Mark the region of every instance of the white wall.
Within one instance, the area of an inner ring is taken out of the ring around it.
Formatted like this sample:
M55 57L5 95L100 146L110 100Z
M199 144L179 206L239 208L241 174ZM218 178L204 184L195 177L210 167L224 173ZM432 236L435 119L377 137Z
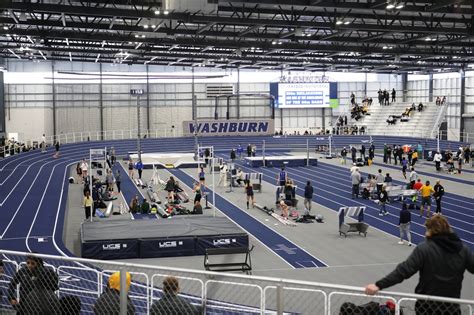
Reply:
M37 63L9 61L8 67L9 71L5 73L6 89L7 131L20 133L25 139L37 139L43 132L49 135L53 134L52 117L53 96L52 89L52 64L48 62ZM69 71L100 73L100 64L82 63L56 62L54 66L57 130L57 134L86 131L100 131L100 81L94 76L74 76L60 72ZM341 113L349 109L350 94L354 91L359 102L366 94L377 102L377 90L396 88L398 100L402 98L402 84L400 75L382 74L344 73L324 73L332 81L338 81L339 108L276 110L275 126L278 131L283 121L283 129L326 127ZM149 66L150 76L159 75L179 75L181 79L150 78L150 92L141 98L141 128L146 129L147 118L146 107L148 97L150 108L150 129L171 130L171 125L175 126L177 133L181 132L183 121L192 119L191 100L192 96L190 74L190 70L179 67L165 67ZM146 80L115 78L103 79L102 86L103 122L104 131L137 129L136 106L136 98L129 96L129 90L133 88L146 89ZM195 93L197 97L197 114L199 119L214 119L215 99L206 98L206 84L232 84L237 91L237 70L229 71L218 69L196 68ZM259 72L242 70L240 74L240 93L269 93L269 82L276 82L282 74L288 75L287 71ZM240 118L271 118L270 100L259 97L240 97ZM427 101L428 93L428 84L427 77L409 76L408 93L409 101ZM453 77L436 77L434 83L435 95L453 94L453 99L460 99L456 93L459 89L459 78ZM112 65L104 64L101 72L106 75L121 74L144 74L147 70L145 66ZM474 113L474 77L468 74L466 94L467 112ZM459 128L459 108L453 107L448 111L450 128ZM218 117L224 119L226 112L226 100L220 99L218 105ZM236 99L230 101L230 117L234 119L237 115ZM223 77L211 79L203 79L204 75L222 75ZM321 72L312 75L324 75Z

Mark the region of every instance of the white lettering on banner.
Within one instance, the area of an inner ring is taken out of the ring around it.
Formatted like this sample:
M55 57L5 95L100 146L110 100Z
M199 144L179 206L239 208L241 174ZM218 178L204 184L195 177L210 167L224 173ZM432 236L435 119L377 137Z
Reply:
M104 250L120 250L121 248L121 244L105 244L107 245L103 245L102 248Z
M200 135L234 135L238 134L259 135L268 135L274 133L274 124L273 120L232 120L218 121L215 120L211 121L200 121L196 126L194 121L187 121L183 122L184 134L188 135L192 135L196 133Z
M164 242L159 242L159 248L168 248L177 247L178 245L176 241L166 241Z
M216 239L218 240L213 240L213 245L227 245L231 244L231 240L229 239ZM235 240L234 241L235 243Z

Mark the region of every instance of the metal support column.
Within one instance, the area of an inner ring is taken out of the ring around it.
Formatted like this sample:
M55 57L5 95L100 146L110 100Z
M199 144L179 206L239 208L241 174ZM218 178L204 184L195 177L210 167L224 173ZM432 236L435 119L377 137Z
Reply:
M429 94L428 96L429 100L427 101L432 102L433 102L433 74L431 74L433 73L429 74Z
M465 112L466 108L465 99L466 92L465 71L463 68L461 71L460 69L460 141L464 141L466 140L464 136L464 120L463 116Z
M403 102L407 102L408 90L408 75L407 73L403 73L401 76L402 84L402 100Z
M102 67L102 63L100 63L99 66L100 73L99 92L99 102L100 130L100 139L103 140L104 140L104 124L103 105L103 78Z
M192 113L192 117L194 121L194 147L195 145L194 152L194 159L197 160L199 156L198 147L198 130L197 109L197 105L195 91L195 84L194 67L192 67Z
M322 113L322 127L324 131L325 134L326 126L325 111L325 109L323 108L321 109Z
M280 111L280 121L282 135L284 133L283 120L283 108L281 108Z
M365 74L364 87L364 98L367 97L367 75L368 77L367 72L363 73Z
M120 315L128 315L127 308L128 301L127 296L127 279L126 272L123 268L120 271Z
M55 61L53 60L51 61L52 81L52 100L53 120L53 144L56 140L56 133L57 135L56 128L56 104L55 85L55 74L54 76L55 68Z
M240 119L240 68L237 68L237 83L236 92L237 96L236 103L236 113L237 119ZM229 119L228 117L227 119Z
M137 146L138 156L138 160L141 161L141 130L140 123L141 119L140 110L140 97L141 96L137 95Z
M147 137L149 137L151 136L149 132L150 132L151 128L150 119L150 92L149 73L149 67L147 63L146 68L146 79L147 79L146 83L147 101L146 106L147 124Z
M4 78L4 74L1 70L0 73L0 135L6 133L6 121L5 116L6 118L5 107L5 91ZM6 139L6 134L5 137Z

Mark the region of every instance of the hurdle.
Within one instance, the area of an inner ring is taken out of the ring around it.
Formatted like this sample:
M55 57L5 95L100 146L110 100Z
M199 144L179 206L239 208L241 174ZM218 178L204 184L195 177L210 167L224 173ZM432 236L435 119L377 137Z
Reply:
M364 234L364 237L366 237L369 225L363 222L364 217L364 213L366 208L364 205L359 207L355 206L356 207L341 207L338 212L339 220L339 236L344 235L344 237L347 237L347 233L352 232L358 232L360 236L360 234ZM344 220L346 216L349 217L357 217L358 221L357 223L345 223Z

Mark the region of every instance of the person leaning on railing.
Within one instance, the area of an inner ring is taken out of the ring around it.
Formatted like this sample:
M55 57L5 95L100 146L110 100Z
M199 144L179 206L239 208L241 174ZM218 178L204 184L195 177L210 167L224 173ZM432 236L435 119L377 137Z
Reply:
M386 276L375 283L367 285L364 292L369 295L374 295L380 290L385 289L401 282L419 272L420 276L418 284L415 289L415 293L419 294L455 298L460 298L464 271L467 270L474 274L474 253L460 239L452 230L446 218L441 215L436 215L426 221L425 225L427 230L425 234L426 240L417 246L407 260L399 264L396 269ZM416 315L448 314L453 315L461 314L460 307L458 304L422 300L418 300L415 305Z

